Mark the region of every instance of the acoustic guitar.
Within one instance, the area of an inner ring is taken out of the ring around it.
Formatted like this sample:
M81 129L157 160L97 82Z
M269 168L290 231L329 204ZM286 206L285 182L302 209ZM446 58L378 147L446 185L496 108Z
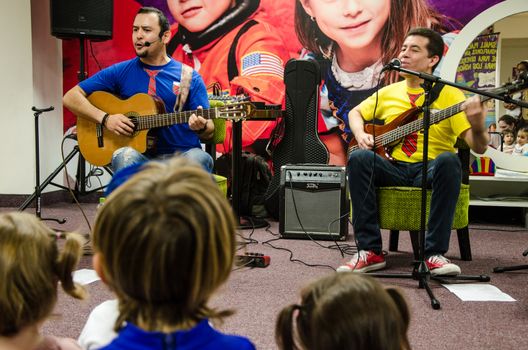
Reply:
M131 119L134 125L134 132L132 136L117 135L104 128L99 124L82 117L77 117L77 135L80 152L89 163L98 166L110 164L113 152L122 147L131 147L141 153L147 151L147 134L149 129L187 122L193 113L208 119L218 118L237 121L248 118L255 113L255 106L250 102L246 101L230 103L210 109L202 109L170 113L164 113L164 106L162 101L157 97L142 93L137 94L125 100L119 98L107 92L98 91L89 95L88 99L93 105L109 114L123 114Z
M401 139L408 135L423 129L423 120L417 117L424 111L421 107L414 107L401 114L389 123L384 125L370 124L365 124L364 128L365 132L375 136L375 144L373 148L374 152L387 159L392 160L390 155L393 147L399 143ZM463 101L444 109L431 113L430 118L430 125L435 124L460 112ZM520 83L514 84L509 84L490 91L501 95L508 95L516 92L525 89L528 82L522 81ZM358 149L357 139L353 138L349 145L348 154ZM492 98L490 97L481 97L482 103Z

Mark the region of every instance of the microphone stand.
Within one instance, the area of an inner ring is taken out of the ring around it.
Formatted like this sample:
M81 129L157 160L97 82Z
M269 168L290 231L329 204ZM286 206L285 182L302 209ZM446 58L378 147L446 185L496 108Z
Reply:
M490 281L490 277L485 275L471 276L466 275L452 276L432 276L425 262L425 239L426 215L427 185L428 146L429 140L430 112L430 93L433 83L437 83L448 85L479 94L504 101L506 100L510 101L509 97L505 96L509 89L502 87L494 90L494 92L482 91L472 88L447 81L431 74L414 71L402 68L398 63L391 64L388 68L416 76L424 80L422 86L424 89L425 99L423 107L423 134L424 138L423 151L422 184L421 182L421 209L418 260L414 262L414 267L411 274L399 274L369 273L370 276L385 278L411 278L419 281L419 288L424 288L429 296L432 308L436 310L440 308L440 303L435 297L428 283L431 279L443 283L447 283L451 280L466 280L482 282L486 282ZM526 76L522 81L513 83L520 86L526 85Z

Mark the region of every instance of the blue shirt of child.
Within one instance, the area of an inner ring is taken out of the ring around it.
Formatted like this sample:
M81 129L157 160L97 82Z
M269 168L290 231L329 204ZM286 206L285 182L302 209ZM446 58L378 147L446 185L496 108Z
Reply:
M215 349L231 350L255 350L254 345L246 338L240 336L223 334L211 327L207 319L200 321L193 329L182 331L178 331L171 333L151 332L143 330L129 323L119 332L118 337L114 339L111 343L100 350L119 350L123 349L132 350L199 350L211 350Z

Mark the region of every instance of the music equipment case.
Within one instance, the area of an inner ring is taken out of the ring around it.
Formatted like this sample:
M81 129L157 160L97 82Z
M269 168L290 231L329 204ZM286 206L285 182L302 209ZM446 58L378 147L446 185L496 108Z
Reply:
M323 142L319 139L317 121L319 106L319 96L321 77L319 64L312 60L291 59L286 65L284 75L286 94L285 98L286 112L284 119L284 135L273 152L273 176L265 196L265 205L269 215L275 219L279 219L279 212L280 170L282 166L292 164L327 164L329 160L329 154Z
M350 208L347 190L346 173L345 167L322 165L286 165L281 167L280 182L280 204L279 231L281 238L292 238L324 240L346 240L348 233L348 219Z

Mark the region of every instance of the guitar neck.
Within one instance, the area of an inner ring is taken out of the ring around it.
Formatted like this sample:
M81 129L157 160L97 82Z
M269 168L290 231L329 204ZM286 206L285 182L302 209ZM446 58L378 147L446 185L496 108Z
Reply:
M217 111L216 107L211 109L201 109L178 112L160 114L150 115L144 115L137 119L136 130L147 130L153 128L173 125L174 124L186 123L189 119L192 114L196 114L197 116L201 116L207 119L216 119Z
M256 109L252 115L251 114L251 119L276 119L282 116L285 112L284 110L268 109Z
M420 118L406 124L398 127L382 135L381 136L381 140L382 146L388 145L408 135L423 129L423 119ZM430 117L430 124L435 124L456 114L461 112L461 107L464 101L439 111L432 113ZM482 102L486 101L490 99L490 97L481 98Z

